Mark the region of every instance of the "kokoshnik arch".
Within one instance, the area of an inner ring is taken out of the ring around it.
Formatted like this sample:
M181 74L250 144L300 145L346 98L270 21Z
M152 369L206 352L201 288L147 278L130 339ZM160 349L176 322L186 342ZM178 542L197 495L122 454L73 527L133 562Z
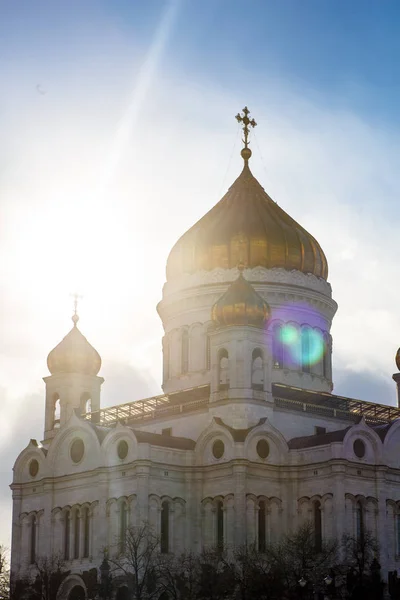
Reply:
M379 538L383 572L400 567L400 409L333 395L331 323L337 309L328 280L328 262L318 241L271 199L250 171L249 132L256 124L246 107L236 118L243 126L243 170L222 199L177 241L168 258L163 296L157 308L163 324L163 395L105 409L100 408L101 357L79 330L76 309L71 330L47 357L50 374L44 378L46 390L43 442L31 440L15 461L13 482L12 571L14 579L25 576L39 556L62 553L72 573L59 590L59 598L70 596L79 583L81 596L87 594L81 572L101 565L104 547L117 554L123 550L127 527L148 521L160 537L160 552L198 551L209 546L224 548L252 542L260 549L311 518L315 527L316 542L347 533L360 536L366 527ZM400 387L400 372L393 376ZM400 371L400 350L396 362Z

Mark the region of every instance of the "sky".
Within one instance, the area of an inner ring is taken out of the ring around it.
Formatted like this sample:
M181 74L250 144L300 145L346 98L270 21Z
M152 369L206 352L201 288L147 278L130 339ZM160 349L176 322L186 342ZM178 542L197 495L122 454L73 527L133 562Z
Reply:
M394 355L400 343L399 225L400 87L400 4L394 0L247 0L145 0L0 0L0 293L0 410L2 429L0 440L0 542L9 543L12 464L31 438L42 439L47 354L70 329L74 291L84 296L79 305L80 329L102 355L103 407L160 393L162 327L155 308L162 295L167 255L177 239L221 198L241 170L240 135L234 116L247 104L258 124L251 139L253 172L273 199L318 239L328 259L333 296L340 305L332 327L335 393L382 403L396 404Z

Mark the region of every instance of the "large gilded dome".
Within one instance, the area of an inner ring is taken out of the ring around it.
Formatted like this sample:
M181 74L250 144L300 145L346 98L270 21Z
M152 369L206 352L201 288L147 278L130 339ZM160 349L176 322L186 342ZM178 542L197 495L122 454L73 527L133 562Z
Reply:
M310 234L271 199L250 171L247 158L242 172L222 199L204 216L181 237L171 250L167 263L167 279L171 280L185 274L205 270L209 271L217 267L232 268L242 261L247 269L259 266L267 268L279 267L288 270L295 269L305 273L311 273L326 280L328 275L328 264L323 251L316 239Z
M91 344L87 340L80 331L77 326L78 317L75 314L73 318L74 326L63 339L49 354L47 360L48 369L52 375L64 373L78 373L88 375L97 375L101 367L101 358L99 354Z

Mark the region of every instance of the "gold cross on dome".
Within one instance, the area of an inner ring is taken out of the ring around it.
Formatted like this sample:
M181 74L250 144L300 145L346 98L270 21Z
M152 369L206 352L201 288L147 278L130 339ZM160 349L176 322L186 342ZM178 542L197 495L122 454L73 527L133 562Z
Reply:
M76 291L75 293L70 295L74 298L74 313L72 319L75 325L78 322L79 318L77 311L78 307L78 304L79 300L83 298L83 296L78 294Z
M235 118L239 123L243 123L243 128L244 136L243 143L245 144L245 148L248 148L249 127L250 125L253 129L257 124L253 118L251 120L249 117L250 112L246 105L242 112L241 116L239 112Z

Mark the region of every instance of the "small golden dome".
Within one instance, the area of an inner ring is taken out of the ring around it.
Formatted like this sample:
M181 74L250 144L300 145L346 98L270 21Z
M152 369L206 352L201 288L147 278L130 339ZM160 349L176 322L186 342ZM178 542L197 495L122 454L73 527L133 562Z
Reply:
M400 372L400 347L397 351L395 358L396 365Z
M78 316L75 314L72 319L74 324L73 328L53 350L49 354L47 358L47 364L51 375L63 373L79 373L87 375L97 375L101 367L101 358L97 351L90 344L77 327Z
M240 272L238 278L232 283L228 289L214 305L211 314L212 320L220 326L238 325L255 326L253 327L263 328L270 315L270 310L269 306L259 294L254 289L250 283L243 277L242 268L239 267Z
M243 148L242 153L245 164L242 172L222 199L178 240L170 252L167 263L167 279L171 280L187 273L193 273L203 270L210 271L217 267L228 269L235 267L239 262L243 262L247 268L261 267L294 270L313 274L326 280L328 275L328 264L322 249L314 237L310 234L271 199L250 171L248 164L251 149Z

